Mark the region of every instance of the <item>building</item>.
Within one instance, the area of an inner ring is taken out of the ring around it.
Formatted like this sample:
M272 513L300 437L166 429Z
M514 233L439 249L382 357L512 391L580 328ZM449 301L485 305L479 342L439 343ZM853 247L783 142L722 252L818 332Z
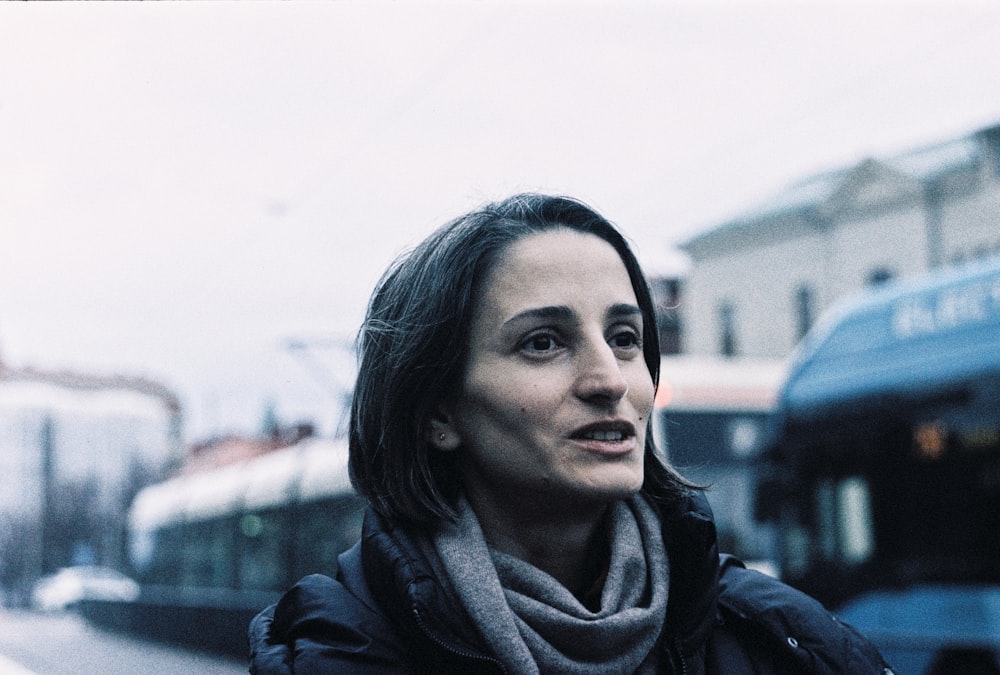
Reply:
M657 315L657 324L661 354L677 354L681 352L681 324L679 310L681 303L682 280L677 276L651 276L648 280Z
M743 215L688 240L680 246L691 257L691 269L684 288L683 341L685 353L780 358L788 355L820 314L840 298L895 279L917 276L937 267L1000 254L1000 124L959 138L890 157L866 159L851 166L807 178Z
M56 373L6 367L0 361L0 588L17 595L29 581L58 567L76 563L118 564L123 555L124 515L134 493L145 484L160 478L182 460L181 409L178 398L166 387L143 378L101 377L64 372Z

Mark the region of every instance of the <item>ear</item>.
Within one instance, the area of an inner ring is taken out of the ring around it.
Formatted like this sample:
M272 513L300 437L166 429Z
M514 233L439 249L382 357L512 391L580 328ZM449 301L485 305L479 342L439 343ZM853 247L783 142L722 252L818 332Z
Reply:
M449 452L457 450L461 444L461 437L455 428L451 417L444 408L440 407L430 419L425 432L427 441L431 447L443 452Z

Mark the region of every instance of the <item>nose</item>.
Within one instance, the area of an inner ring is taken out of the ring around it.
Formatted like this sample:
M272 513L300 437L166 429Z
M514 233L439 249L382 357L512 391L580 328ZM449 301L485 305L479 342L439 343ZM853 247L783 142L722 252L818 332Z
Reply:
M588 344L579 354L578 373L576 380L576 392L578 397L586 401L599 402L617 402L625 396L628 390L628 383L622 370L622 364L611 347L603 338Z

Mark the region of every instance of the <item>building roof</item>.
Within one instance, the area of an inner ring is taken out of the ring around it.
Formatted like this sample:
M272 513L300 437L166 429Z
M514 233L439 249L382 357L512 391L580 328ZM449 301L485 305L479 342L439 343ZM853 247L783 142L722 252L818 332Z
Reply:
M929 182L946 175L977 168L982 160L984 145L996 137L1000 126L980 130L962 137L922 147L884 158L866 158L852 165L816 174L796 182L732 219L697 235L680 244L681 249L690 252L745 230L756 230L765 223L818 211L827 205L847 187L852 178L875 167L896 174L901 178L921 182Z
M980 159L981 145L974 134L964 137L913 150L897 156L882 160L882 163L906 175L922 180L931 180L941 175L958 170L976 167Z

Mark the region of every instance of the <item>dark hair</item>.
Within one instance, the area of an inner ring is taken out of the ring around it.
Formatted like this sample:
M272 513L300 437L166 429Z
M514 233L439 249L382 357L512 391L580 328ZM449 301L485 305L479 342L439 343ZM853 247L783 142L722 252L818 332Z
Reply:
M352 403L349 432L350 472L354 486L381 516L419 524L454 517L453 501L460 486L453 453L436 452L426 440L427 426L438 405L458 393L468 356L470 327L480 285L508 246L530 234L562 227L598 236L616 249L628 272L643 318L643 356L654 383L658 383L660 359L655 309L648 284L629 245L615 226L584 204L571 198L522 193L452 220L392 264L375 288L358 341L360 364ZM692 486L666 465L656 450L650 427L646 436L644 492L662 502Z

